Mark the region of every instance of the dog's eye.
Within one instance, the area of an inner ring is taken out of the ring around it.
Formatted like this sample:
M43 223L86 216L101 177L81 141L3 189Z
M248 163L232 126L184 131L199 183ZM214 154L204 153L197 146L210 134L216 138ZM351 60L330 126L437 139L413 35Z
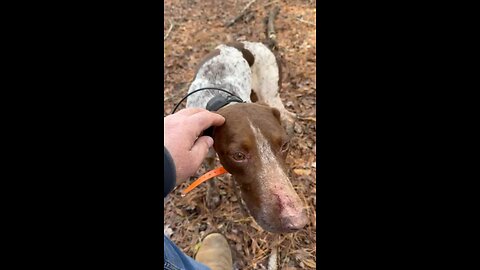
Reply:
M289 142L288 141L286 142L282 145L281 151L284 152L288 150L289 148Z
M242 161L246 159L246 155L240 152L235 152L237 153L233 154L233 159L237 161Z

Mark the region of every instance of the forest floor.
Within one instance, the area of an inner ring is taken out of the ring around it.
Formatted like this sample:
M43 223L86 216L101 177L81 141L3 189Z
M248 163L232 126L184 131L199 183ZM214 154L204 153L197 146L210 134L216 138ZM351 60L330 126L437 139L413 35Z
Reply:
M226 236L232 250L235 269L267 269L269 259L276 254L277 269L316 269L316 98L316 1L232 0L221 1L185 0L176 1L166 0L164 4L164 116L168 115L174 106L187 92L189 83L193 78L196 66L202 58L220 44L232 41L249 41L266 42L266 25L264 21L270 11L278 6L280 10L275 20L277 47L283 67L283 80L280 96L286 108L298 115L287 161L291 182L305 204L310 221L305 228L295 233L287 234L272 234L261 229L251 217L243 215L240 209L239 199L235 195L228 177L219 177L213 180L219 186L222 202L218 208L210 211L205 204L205 194L207 185L202 184L183 198L179 194L191 181L183 184L171 193L164 203L164 232L187 254L193 257L203 237L212 232L219 232ZM239 14L252 1L245 16L230 27L224 26ZM206 172L203 166L197 176Z

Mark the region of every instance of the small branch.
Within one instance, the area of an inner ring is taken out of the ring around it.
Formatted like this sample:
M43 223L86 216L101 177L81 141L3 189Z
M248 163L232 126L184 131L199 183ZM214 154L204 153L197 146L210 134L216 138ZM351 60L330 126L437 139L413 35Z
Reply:
M170 26L168 30L166 35L164 37L164 41L167 39L172 30L174 26L174 24L170 19Z
M224 25L227 27L229 27L236 23L239 20L247 13L247 9L255 2L256 2L256 0L252 0L244 7L238 16L237 16L229 22Z
M278 14L280 10L280 8L281 7L277 6L272 10L270 11L268 16L267 23L267 39L268 39L272 49L276 48L277 46L277 42L275 29L274 24L275 19Z
M253 12L257 12L261 11L261 10L266 8L271 5L279 2L279 0L275 0L275 1L270 2L262 6L257 6L259 7L253 8L250 10Z
M270 2L264 5L264 7L266 7L275 3L279 2L279 0L275 0L275 1Z
M303 23L316 27L316 24L312 23L308 21L306 21L300 18L297 18L295 19Z
M268 270L276 270L278 269L277 258L277 247L275 246L272 251L268 261Z
M310 121L316 122L316 117L305 117L297 115L297 119L301 120Z

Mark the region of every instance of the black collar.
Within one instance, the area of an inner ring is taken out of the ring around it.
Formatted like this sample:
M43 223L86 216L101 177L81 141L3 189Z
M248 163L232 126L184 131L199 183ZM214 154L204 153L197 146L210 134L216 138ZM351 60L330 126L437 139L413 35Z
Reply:
M182 98L178 104L176 104L171 114L175 113L176 110L181 103L189 96L197 92L205 90L216 90L224 92L229 94L230 96L226 97L220 96L214 96L207 104L206 109L210 111L216 111L232 102L236 102L245 103L241 98L230 92L226 90L219 88L211 87L207 87L205 88L201 88L193 91L188 94Z

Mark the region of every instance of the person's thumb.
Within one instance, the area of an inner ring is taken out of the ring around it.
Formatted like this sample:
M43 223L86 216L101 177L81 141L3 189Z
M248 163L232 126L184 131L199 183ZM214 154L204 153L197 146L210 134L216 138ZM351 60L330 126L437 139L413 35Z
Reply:
M207 155L210 147L213 146L214 141L211 137L207 136L202 136L197 139L193 146L191 150L192 156L193 161L194 159L194 164L199 167Z

